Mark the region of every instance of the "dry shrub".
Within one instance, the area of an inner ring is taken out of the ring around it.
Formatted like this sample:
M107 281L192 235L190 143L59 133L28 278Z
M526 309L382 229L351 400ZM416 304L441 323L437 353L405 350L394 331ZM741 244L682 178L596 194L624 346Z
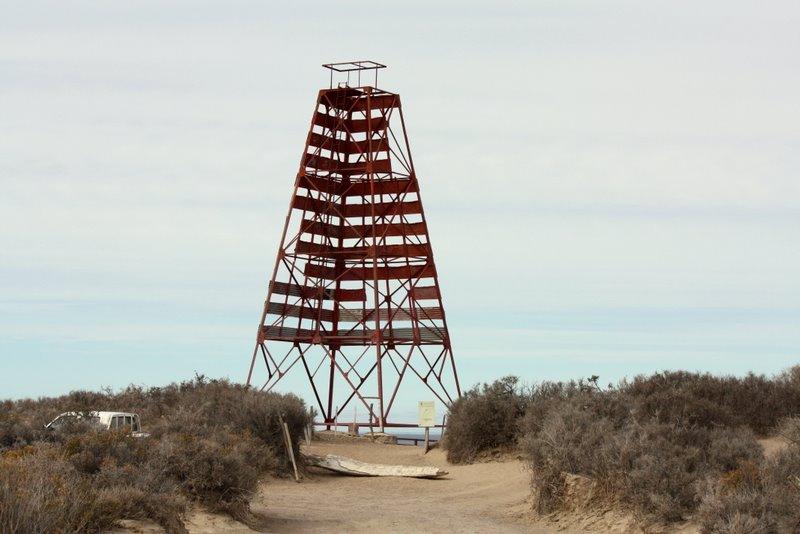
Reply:
M779 432L795 444L800 444L800 419L791 417L800 414L800 365L774 377L750 374L742 378L683 372L664 372L638 377L604 389L597 386L597 378L567 383L542 383L523 391L514 376L469 391L451 407L445 444L450 462L472 462L482 451L520 443L531 464L538 511L551 512L564 504L565 473L589 476L594 482L596 498L623 502L645 518L668 522L682 520L694 513L702 499L707 509L724 497L727 511L718 513L729 532L757 530L765 525L788 526L795 516L788 514L794 486L785 482L793 479L800 487L799 470L791 472L792 456L788 452L762 466L762 452L754 437L772 432L781 420L788 417ZM783 471L782 494L768 494L778 504L763 508L758 502L767 502L763 492L745 484L735 491L723 486L746 475L746 465L758 465L759 480L778 480L776 473ZM744 503L756 510L748 513Z
M186 503L178 494L158 492L152 488L146 488L123 485L108 486L97 491L96 506L102 510L107 517L154 521L161 525L168 534L184 534L188 532L185 527L182 518L186 509Z
M473 461L480 452L498 448L515 446L518 434L517 421L525 411L525 399L518 389L516 377L506 377L489 384L483 384L482 388L477 386L466 392L452 404L448 416L448 426L444 441L444 447L447 451L447 460L453 463L465 463Z
M65 456L79 472L91 475L98 473L104 465L123 466L130 465L141 466L147 454L148 443L144 440L135 438L124 432L107 432L90 429L83 433L69 436L63 441L63 451ZM61 437L60 431L56 436Z
M578 396L597 404L595 411L617 422L631 416L641 424L655 422L678 426L707 428L748 426L760 436L769 433L782 418L800 414L800 365L773 377L751 374L741 378L706 374L668 371L635 378L604 390L597 386L597 377L565 383L543 382L525 390L519 388L517 377L509 377L470 390L452 406L448 418L450 424L446 446L451 450L451 461L470 461L483 450L516 443L520 437L519 415L529 413L527 427L541 423L551 408Z
M542 422L549 411L574 398L581 397L583 401L596 404L596 412L606 415L615 421L627 417L630 408L622 398L604 396L597 384L597 376L587 380L572 381L565 383L544 382L528 388L520 387L518 377L509 376L481 387L477 386L466 392L451 407L448 414L448 427L443 445L448 454L448 461L455 463L466 463L474 461L481 453L495 449L515 447L522 436L522 415L528 414L525 424L529 430Z
M626 428L613 442L612 453L624 459L615 473L618 487L618 496L646 518L670 522L686 519L695 509L698 502L696 484L710 473L723 473L743 462L761 459L762 452L752 433L746 428L709 430L696 427L674 426L656 422Z
M748 426L759 435L767 435L782 418L800 414L800 366L796 366L772 378L751 373L741 378L730 376L717 376L679 371L657 373L648 377L638 376L629 382L621 382L619 389L636 399L639 415L646 419L654 418L661 422L670 423L678 422L710 428L717 426Z
M789 417L781 421L777 433L789 442L790 446L796 446L800 447L800 417Z
M133 384L118 392L107 390L101 392L75 391L59 397L0 402L0 448L29 443L35 440L49 439L53 434L43 431L43 426L60 413L71 411L82 412L94 410L120 410L136 412L141 416L143 425L150 427L183 409L200 409L204 420L200 424L235 426L241 430L247 429L271 444L283 443L278 434L277 415L281 414L289 427L294 440L303 435L304 426L310 421L302 400L295 396L261 392L226 380L210 380L199 374L194 379L161 387L144 388Z
M763 451L757 441L753 432L747 427L739 427L737 428L717 428L710 431L708 442L698 444L705 447L705 454L710 465L716 471L724 473L740 468L742 461L746 463L762 459Z
M65 459L61 450L53 445L41 445L4 454L0 464L0 532L53 533L98 532L108 529L121 519L139 519L150 518L156 520L170 533L184 533L185 529L180 518L184 510L183 502L170 496L154 494L150 491L126 487L98 487L90 477L77 471L71 463Z
M19 414L14 411L14 403L10 401L5 401L0 404L0 449L23 446L32 443L38 437L34 429L23 421Z
M88 481L80 476L68 462L64 461L57 449L52 447L44 447L19 455L5 455L0 464L0 532L94 532L111 525L116 518L111 518L110 522L104 521L102 515L98 517L94 514L96 495Z
M558 507L564 494L564 477L566 473L595 475L610 470L609 457L605 450L608 438L615 433L614 424L609 419L597 416L590 411L582 408L580 400L568 399L546 413L542 420L538 415L526 417L524 425L528 430L523 441L523 448L533 469L535 494L538 512L547 513ZM611 489L604 484L611 479L606 476L596 478L602 492Z
M761 451L751 432L744 429L725 429L709 430L697 427L667 424L654 420L640 424L633 416L623 417L623 412L614 406L624 403L626 397L613 393L585 393L566 400L550 410L541 421L538 413L526 416L523 427L526 431L523 447L532 468L537 510L541 513L550 513L563 505L565 473L588 476L596 482L599 498L622 501L647 518L665 521L680 521L695 509L697 500L695 483L710 472L724 472L741 461L760 457Z
M281 419L287 424L295 451L299 450L301 438L305 427L312 422L301 398L291 394L280 394L260 392L244 386L232 384L226 381L208 381L197 387L185 389L181 403L176 403L176 409L157 426L152 429L155 436L165 432L197 433L198 427L219 428L227 428L236 433L247 433L259 439L274 451L283 451L285 447L282 428L280 423ZM288 473L291 467L285 454L272 455L274 461L269 464L271 469L279 473Z
M695 518L701 524L703 532L725 534L800 532L800 445L791 445L788 449L781 451L774 457L758 463L746 464L722 477L709 477L701 487L702 500Z
M225 512L255 528L262 526L262 519L251 512L248 503L265 473L284 474L289 473L283 438L279 417L288 424L296 452L300 450L299 438L311 417L297 396L263 393L223 380L208 380L200 376L193 380L160 388L129 387L121 392L74 392L60 398L2 402L0 417L0 532L90 532L105 529L121 518L157 520L168 532L185 532L182 520L187 498L201 503L212 510ZM45 431L42 426L63 411L122 410L138 412L152 437L142 439L118 432L98 431L82 420L53 431ZM49 521L45 516L49 511L61 521ZM24 465L27 476L17 476Z
M723 534L790 532L800 532L800 417L783 419L778 432L788 440L788 446L773 457L759 462L746 462L721 477L708 477L702 488L702 500L696 518L702 524L703 532Z
M146 465L147 471L160 473L177 484L183 493L213 510L227 513L236 519L257 527L260 519L250 512L249 502L256 490L260 479L266 471L275 471L277 464L276 456L271 447L249 433L236 433L224 427L204 427L188 432L167 432L153 444Z

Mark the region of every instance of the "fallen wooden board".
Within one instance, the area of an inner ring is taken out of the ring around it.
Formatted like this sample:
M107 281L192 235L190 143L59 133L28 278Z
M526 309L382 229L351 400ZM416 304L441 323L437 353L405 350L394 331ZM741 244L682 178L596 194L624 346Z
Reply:
M325 456L306 455L306 459L309 465L327 469L335 472L353 476L387 476L421 478L437 478L448 474L448 472L434 466L422 466L390 465L366 463L353 459L329 454Z

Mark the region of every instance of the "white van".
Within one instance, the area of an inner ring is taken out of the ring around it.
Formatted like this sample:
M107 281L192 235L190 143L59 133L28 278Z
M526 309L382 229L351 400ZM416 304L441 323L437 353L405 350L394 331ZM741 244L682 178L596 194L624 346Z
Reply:
M55 430L71 421L81 420L85 420L103 430L125 430L131 433L135 437L146 437L150 435L141 431L140 418L136 413L105 411L91 411L89 412L66 412L61 414L45 426L46 429Z

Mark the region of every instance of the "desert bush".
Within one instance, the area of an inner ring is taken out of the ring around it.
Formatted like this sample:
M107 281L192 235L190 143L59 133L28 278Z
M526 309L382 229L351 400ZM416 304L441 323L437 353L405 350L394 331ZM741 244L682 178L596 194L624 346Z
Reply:
M669 522L683 519L694 513L702 499L706 510L720 510L715 517L731 532L786 527L793 489L784 482L794 479L800 487L800 471L790 472L793 460L789 452L762 465L763 454L754 436L777 431L793 443L800 443L800 413L800 365L773 377L752 374L736 377L684 372L664 372L635 378L604 389L598 386L598 377L565 383L544 382L523 390L515 377L471 389L451 407L445 444L450 462L472 462L482 451L519 443L531 466L536 505L540 512L552 512L564 504L566 474L576 474L592 478L595 498L621 502L646 519ZM742 490L709 489L709 481L741 479L749 465L757 465L762 480L777 480L779 471L784 470L781 497L743 484ZM748 516L744 502L756 510ZM769 500L782 504L758 505Z
M480 452L492 449L515 446L518 435L518 421L525 411L525 400L517 385L518 379L514 377L506 377L489 384L485 384L481 387L477 386L466 392L454 402L449 411L448 426L443 446L447 451L447 460L453 463L463 463L473 461Z
M224 428L220 427L199 432L189 433L168 433L155 443L146 464L148 471L160 473L176 482L184 494L213 510L227 513L239 520L250 524L255 521L255 516L250 512L249 503L264 472L275 468L276 459L272 449L260 440L248 434L238 434Z
M711 431L706 442L701 441L698 445L703 446L707 462L713 470L723 473L729 472L739 468L742 462L760 460L763 455L763 450L758 443L752 430L747 427L739 427L737 428L716 428Z
M13 403L7 401L0 405L0 450L17 446L23 446L32 443L37 437L33 428L23 422L17 413L12 412Z
M710 430L688 426L673 426L657 422L651 422L644 425L633 425L614 440L612 451L624 460L615 471L618 497L647 519L670 522L686 519L696 508L698 500L696 485L710 473L723 473L743 462L754 461L761 458L762 452L752 433L745 429L724 429Z
M551 512L559 505L564 489L564 474L568 473L594 475L607 471L611 468L606 450L608 438L614 435L615 427L609 418L599 417L589 410L583 409L581 401L573 397L550 409L543 417L537 412L525 418L524 426L527 430L522 445L533 470L535 495L537 508L541 513ZM604 483L612 480L607 476L596 478L601 485L601 492L612 489Z
M38 449L30 449L18 454L4 456L0 463L0 532L67 532L96 531L113 523L106 523L92 513L96 497L89 483L78 474L71 465L62 459L57 448L43 447Z
M800 417L789 417L782 420L779 425L777 430L777 434L789 442L789 446L795 446L800 447Z
M759 435L770 434L781 419L800 414L800 365L773 377L751 374L741 377L724 376L678 371L668 371L621 381L618 385L602 389L597 384L598 377L564 383L543 382L528 388L520 388L517 377L507 377L492 384L474 387L453 404L448 415L449 426L444 446L448 451L448 460L455 462L470 462L484 450L516 444L521 436L520 430L524 425L528 433L537 431L537 425L541 425L549 411L563 403L579 397L584 404L594 404L593 412L612 420L615 426L631 417L640 424L655 422L668 425L711 429L723 427L737 428L747 426ZM525 424L521 426L519 418L523 413L527 414Z
M618 388L635 399L638 413L642 419L654 419L668 423L680 422L711 428L717 426L749 426L756 434L767 435L782 418L800 414L800 366L790 369L774 377L768 377L751 373L741 378L729 376L717 376L679 371L657 373L647 377L638 375L631 381L623 381Z
M180 417L173 416L165 418L166 428L170 431L179 431L191 433L198 426L215 427L225 427L239 433L247 433L259 439L269 447L276 451L284 449L283 431L280 423L281 419L287 424L295 451L299 449L304 429L311 421L303 401L297 396L290 394L285 395L261 392L225 381L197 382L199 384L184 391L184 398L175 413L181 413ZM274 462L270 464L274 471L288 474L290 467L286 454L273 455ZM155 427L154 432L159 433L159 429Z
M696 517L704 533L734 534L755 533L798 532L800 528L800 444L791 443L787 449L781 451L772 458L757 462L744 462L736 469L721 476L712 476L705 480L701 488L702 499Z
M109 528L122 518L139 519L149 518L158 521L169 533L184 533L185 529L180 518L184 508L182 501L171 496L128 487L116 487L101 488L94 484L92 478L77 471L72 464L65 459L61 450L54 445L41 445L4 453L0 462L0 532L51 533L99 532Z
M538 429L549 411L576 398L580 398L582 403L594 406L595 412L608 417L613 421L618 422L627 418L630 412L630 407L623 394L610 390L604 391L597 384L597 377L567 382L544 382L528 387L520 387L518 377L509 376L489 384L472 388L452 405L448 414L448 428L443 445L448 453L448 460L455 463L471 462L483 452L494 449L515 447L522 436L522 428ZM525 424L521 422L525 414Z
M91 475L98 473L104 465L122 466L129 465L140 466L144 462L149 444L143 440L135 438L124 432L106 432L90 429L81 434L74 434L62 437L60 431L55 435L63 440L63 454L79 472Z
M524 395L525 407L524 411L525 419L524 427L527 431L536 430L549 412L564 403L580 397L580 403L586 406L591 406L594 412L608 417L617 424L628 417L630 409L627 401L622 395L611 388L604 390L597 385L598 376L594 376L588 379L565 382L543 382L527 388Z
M65 428L56 433L43 431L44 425L60 413L70 411L84 412L94 410L121 410L137 412L148 429L156 428L169 421L174 414L187 410L193 410L197 419L190 426L228 427L237 432L249 432L277 450L283 447L282 431L279 422L280 415L287 424L296 450L305 427L312 421L302 400L296 396L262 392L224 380L209 380L199 374L195 379L162 387L144 388L132 385L117 393L107 390L103 392L78 391L59 397L34 400L4 401L0 410L0 450L43 440L62 442L65 434L82 434L89 428L83 423L73 423L80 426L73 431ZM289 466L282 458L275 467L285 472Z
M588 393L573 396L554 407L541 420L539 411L527 415L523 424L526 436L522 441L523 449L531 465L536 504L539 513L549 513L563 505L565 475L569 473L587 476L596 482L597 498L622 501L644 517L665 521L681 520L695 509L697 500L695 484L709 472L726 472L743 461L760 457L761 449L748 429L707 429L691 425L672 425L655 420L642 423L619 408L627 399L616 392L607 392L602 394Z
M248 503L265 473L287 474L289 466L279 419L286 421L297 452L301 449L299 439L311 416L297 396L264 393L223 380L208 380L200 375L193 380L158 388L131 386L119 392L73 392L63 397L1 402L0 419L0 532L90 532L107 528L120 518L157 520L168 532L185 532L181 518L189 498L213 510L225 512L257 529L262 525L261 519L250 511ZM85 421L76 421L49 432L43 426L63 411L128 410L139 413L151 437L142 440L121 432L98 431ZM64 522L49 522L35 518L49 511L67 518ZM19 470L31 463L35 464L28 477L15 477ZM47 492L43 489L50 480L64 480L54 485L64 490ZM55 471L47 473L44 455L53 463Z
M122 484L105 487L101 487L97 492L95 504L104 513L107 518L120 518L139 520L149 519L161 525L168 534L184 534L188 532L182 520L186 507L185 500L175 494L155 491L152 487L145 488Z

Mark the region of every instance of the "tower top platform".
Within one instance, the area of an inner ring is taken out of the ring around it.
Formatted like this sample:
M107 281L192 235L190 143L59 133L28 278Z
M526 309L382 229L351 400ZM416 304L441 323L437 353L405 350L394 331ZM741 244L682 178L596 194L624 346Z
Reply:
M388 66L369 60L363 60L359 61L355 61L336 63L323 64L322 67L338 72L350 72L385 68Z
M369 60L360 60L356 61L323 64L322 66L330 71L330 88L334 88L334 72L347 75L346 81L338 82L339 87L351 87L351 73L356 73L355 77L356 87L362 87L362 73L366 74L365 70L374 72L374 83L373 87L377 87L378 70L388 67L386 65ZM368 79L365 75L364 80Z

